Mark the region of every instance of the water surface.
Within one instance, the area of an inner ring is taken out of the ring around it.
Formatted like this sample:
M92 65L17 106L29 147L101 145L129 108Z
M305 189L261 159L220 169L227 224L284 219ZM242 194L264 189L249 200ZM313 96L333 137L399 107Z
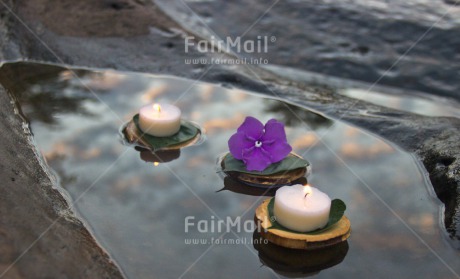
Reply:
M210 222L229 217L251 222L256 206L264 199L256 189L246 190L227 181L226 185L216 170L216 158L227 150L227 140L248 114L264 121L276 118L286 123L288 139L296 153L301 154L312 163L312 174L307 181L333 197L342 199L348 206L346 213L352 224L352 234L345 249L340 250L343 257L333 266L314 274L319 278L452 278L460 274L459 253L448 244L439 223L440 202L433 197L431 188L412 156L371 135L351 126L325 118L308 110L246 92L171 77L98 70L66 69L59 66L28 63L7 63L1 67L0 81L17 101L21 112L28 120L38 149L58 179L60 185L70 196L75 208L87 223L98 241L111 255L129 278L215 278L217 273L222 278L248 277L255 278L270 278L313 275L280 270L252 245L253 231L217 232L202 233L195 226L185 231L186 216ZM146 154L122 143L119 133L120 126L134 115L141 106L154 101L174 103L182 109L183 117L205 127L207 140L200 145L182 149L179 157L167 163L156 165L146 158ZM245 244L208 244L218 238L244 240ZM187 244L188 239L203 239L206 244ZM317 260L313 254L306 259Z

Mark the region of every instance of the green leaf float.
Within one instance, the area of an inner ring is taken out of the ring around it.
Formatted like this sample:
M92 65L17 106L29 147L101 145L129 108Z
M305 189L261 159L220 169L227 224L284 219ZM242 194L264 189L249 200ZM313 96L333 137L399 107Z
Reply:
M293 154L289 155L281 161L277 163L272 164L262 171L248 171L243 161L235 159L231 154L227 154L223 160L223 172L230 172L232 171L256 175L269 175L286 172L296 169L309 167L310 163L306 160Z

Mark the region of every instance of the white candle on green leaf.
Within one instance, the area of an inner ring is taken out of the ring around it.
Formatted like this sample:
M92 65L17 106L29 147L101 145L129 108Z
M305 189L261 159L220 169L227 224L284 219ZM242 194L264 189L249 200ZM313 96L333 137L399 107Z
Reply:
M181 113L180 109L175 106L168 104L154 104L152 105L148 105L141 108L139 114L139 125L142 131L147 134L158 137L166 137L171 136L175 134L180 130L181 122Z

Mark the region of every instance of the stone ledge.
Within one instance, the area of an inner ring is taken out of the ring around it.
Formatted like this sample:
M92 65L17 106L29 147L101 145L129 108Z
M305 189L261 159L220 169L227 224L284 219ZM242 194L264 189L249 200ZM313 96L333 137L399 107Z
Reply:
M68 203L61 192L57 190L39 162L30 143L22 128L22 119L14 113L10 98L0 85L0 101L2 105L0 111L0 140L0 177L2 181L0 185L0 248L2 252L0 256L0 273L7 278L123 278L121 272L108 255L98 244L82 222L69 208ZM17 262L14 261L24 252Z

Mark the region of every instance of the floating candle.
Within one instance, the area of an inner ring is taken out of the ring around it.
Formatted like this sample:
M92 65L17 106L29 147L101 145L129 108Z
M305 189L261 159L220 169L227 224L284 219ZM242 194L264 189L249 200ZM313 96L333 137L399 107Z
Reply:
M299 232L307 232L322 228L328 223L331 204L331 200L326 194L315 188L307 185L305 186L299 184L291 186L285 186L278 189L275 196L274 209L274 214L278 223L287 228Z
M156 104L152 105L148 105L141 108L139 114L139 125L142 131L147 134L158 137L166 137L171 136L178 132L180 128L181 124L181 111L175 106L167 104Z

